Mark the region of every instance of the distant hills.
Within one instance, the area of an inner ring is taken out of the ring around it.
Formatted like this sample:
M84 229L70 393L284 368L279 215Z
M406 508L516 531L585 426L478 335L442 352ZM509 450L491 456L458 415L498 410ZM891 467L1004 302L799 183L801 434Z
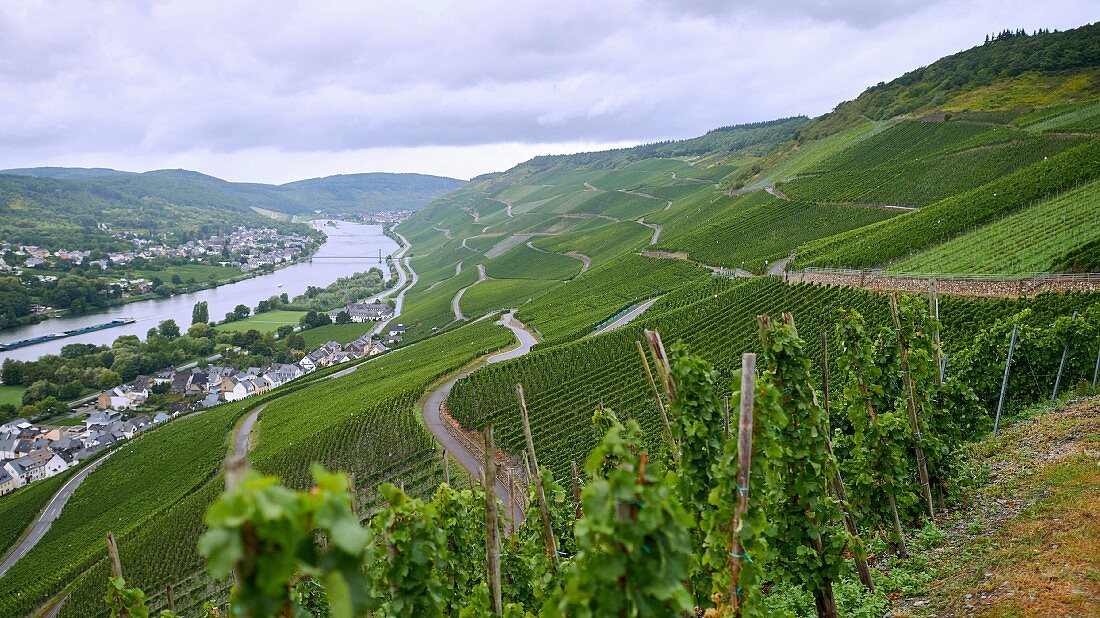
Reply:
M318 211L327 215L356 214L418 209L465 183L457 179L417 174L370 173L332 176L278 185L231 182L189 170L160 170L138 173L101 168L44 167L0 170L0 239L44 246L77 248L109 244L109 239L96 228L96 223L106 223L117 230L184 235L244 224L272 224L260 211L289 215L312 215Z

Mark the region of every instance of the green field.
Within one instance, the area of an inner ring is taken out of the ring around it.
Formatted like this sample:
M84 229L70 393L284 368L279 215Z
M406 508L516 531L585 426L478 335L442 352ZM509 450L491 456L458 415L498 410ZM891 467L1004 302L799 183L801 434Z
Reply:
M378 324L374 322L363 322L365 323L332 324L309 329L301 332L307 350L313 350L330 341L335 341L343 345L357 339L364 334L368 332Z
M627 253L602 267L596 267L551 293L547 294L520 308L517 317L538 330L547 343L559 343L590 333L596 325L626 307L638 302L659 296L699 278L709 278L710 274L702 269L687 263L673 260L658 260Z
M1100 239L1100 182L1094 182L1052 199L1025 208L1014 214L894 264L888 270L897 272L1015 274L1053 271L1077 248Z
M954 122L902 122L838 153L805 171L803 177L781 185L782 190L795 199L836 202L859 202L911 206L921 206L974 188L1054 155L1083 141L1082 137L1070 136L1036 135L1010 127Z
M743 206L746 201L735 198L724 198L713 205L709 215L695 227L679 235L661 236L657 248L673 251L686 251L691 258L702 263L730 268L739 268L758 273L766 271L770 263L786 257L801 243L864 226L896 215L898 211L862 206L820 204L772 199L755 205Z
M24 615L88 568L105 559L104 534L109 530L118 535L122 547L129 547L129 540L143 533L143 528L173 514L178 501L185 500L214 477L223 460L229 431L244 408L238 403L223 405L208 412L174 421L123 446L82 483L43 539L0 582L0 615ZM156 540L156 545L124 559L128 573L138 574L176 570L199 561L194 545L173 545L180 530L166 529ZM171 552L182 552L187 558L183 565L176 561L180 555ZM95 600L97 606L102 594L101 583Z
M466 291L461 300L461 308L466 317L477 318L494 310L521 307L551 290L561 289L561 282L536 279L500 279L480 282Z
M272 332L285 325L298 326L300 318L307 312L299 311L274 310L264 313L253 315L243 320L219 323L215 326L215 330L222 332L256 330L262 333Z
M490 277L502 279L528 279L565 280L579 273L581 266L581 261L563 255L541 252L522 244L487 262L485 266L486 274Z
M1100 177L1100 138L1094 140L977 188L876 224L806 243L798 248L798 265L803 266L825 266L859 268L871 267L909 256L1020 210Z
M22 405L22 394L26 387L20 386L0 385L0 405L5 404L10 404L18 407Z

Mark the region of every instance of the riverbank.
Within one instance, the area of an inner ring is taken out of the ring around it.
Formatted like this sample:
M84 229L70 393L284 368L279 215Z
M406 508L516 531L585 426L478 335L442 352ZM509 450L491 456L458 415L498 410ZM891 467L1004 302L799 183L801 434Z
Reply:
M270 273L251 274L234 283L220 285L195 292L129 303L78 316L70 316L5 331L2 341L14 341L107 322L117 318L134 318L136 322L127 326L0 353L0 359L34 360L45 354L58 354L63 345L74 343L111 345L118 336L133 335L144 338L149 329L168 319L174 320L182 329L191 324L192 309L197 302L207 302L210 316L217 320L241 304L252 307L274 295L284 294L293 297L303 294L309 286L324 287L339 279L374 267L383 270L383 276L388 278L390 267L386 260L379 261L378 256L394 254L400 245L384 233L382 226L337 222L337 226L325 226L326 241L314 254L312 259L287 265Z

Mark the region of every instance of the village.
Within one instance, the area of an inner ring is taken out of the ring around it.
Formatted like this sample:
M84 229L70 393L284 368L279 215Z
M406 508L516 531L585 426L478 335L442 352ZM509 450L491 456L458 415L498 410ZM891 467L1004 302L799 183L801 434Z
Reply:
M383 327L384 336L378 339L371 331L342 346L337 341L330 341L305 355L295 363L274 363L265 367L249 367L245 369L214 365L184 369L169 368L148 376L143 375L99 394L93 409L79 409L74 414L87 414L82 424L71 425L34 424L22 417L0 425L0 496L31 483L57 475L153 426L161 424L181 415L203 410L222 403L237 401L269 392L320 369L382 354L402 339L406 329L404 323ZM382 322L394 314L389 305L357 303L336 311L347 311L355 322ZM181 399L162 411L148 404L153 393L174 393Z
M52 250L32 245L19 245L6 242L0 244L0 273L33 274L41 282L57 281L57 275L52 273L36 274L34 270L66 270L72 266L93 267L104 271L139 266L143 268L151 261L174 258L196 263L238 268L245 273L264 267L292 262L299 258L313 239L298 233L284 234L275 229L239 227L226 235L212 235L206 239L190 240L176 246L169 246L163 242L139 237L131 233L113 235L134 244L132 250L106 253L102 252L58 249ZM152 289L152 281L142 278L123 278L118 283L123 287L123 295L146 293ZM111 232L104 224L99 224L106 231ZM50 309L43 307L39 311Z

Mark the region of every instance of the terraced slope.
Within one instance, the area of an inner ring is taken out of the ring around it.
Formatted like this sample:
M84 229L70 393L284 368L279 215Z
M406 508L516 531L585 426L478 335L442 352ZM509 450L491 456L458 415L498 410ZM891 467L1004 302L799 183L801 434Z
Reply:
M860 268L871 267L914 254L1024 208L1038 201L1050 198L1100 177L1100 139L1095 139L983 186L914 211L865 227L807 243L799 248L797 263L801 266L826 266Z
M952 122L922 122L906 121L879 133L827 159L804 173L804 177L781 185L782 190L793 198L812 201L861 202L909 206L920 206L979 186L1051 156L1082 141L1081 136L1035 135L1006 126Z
M1055 198L1029 206L1011 215L892 265L887 269L894 272L1016 274L1058 270L1076 248L1100 240L1100 182L1094 181L1084 186L1071 190ZM1095 271L1100 269L1099 263L1082 267Z
M767 271L769 264L786 257L803 242L862 227L898 214L896 210L863 206L820 204L783 200L771 197L751 206L753 200L723 198L711 205L710 214L693 228L673 236L663 235L656 248L672 251L686 251L690 258L703 263L730 268L739 268L759 273Z

